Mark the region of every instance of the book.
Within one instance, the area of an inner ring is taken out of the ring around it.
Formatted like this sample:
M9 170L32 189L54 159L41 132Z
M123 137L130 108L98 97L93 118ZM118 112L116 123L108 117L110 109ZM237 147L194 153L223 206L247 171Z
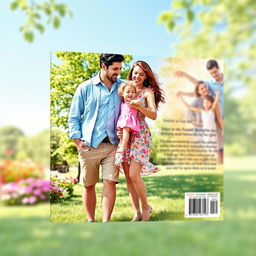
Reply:
M51 222L74 222L88 220L86 210L82 209L82 186L95 185L102 190L105 185L100 179L107 180L111 176L110 180L116 182L116 200L110 221L117 222L122 221L139 220L142 214L143 220L158 221L193 220L223 220L223 151L224 129L224 62L220 60L123 55L124 59L121 64L124 69L117 71L118 61L112 63L108 66L102 65L102 55L98 53L54 52L51 59L51 123L53 138L65 136L60 146L61 138L57 144L51 143L51 166L52 186L56 188L67 176L72 178L72 193L67 193L62 185L63 195L56 199L53 190L51 210ZM140 131L133 131L133 126L129 126L132 121L127 122L129 138L124 151L121 146L126 136L122 126L121 133L124 137L119 141L115 141L110 129L116 131L116 125L122 100L127 101L128 106L137 109L137 116L139 123ZM104 156L99 155L103 148L107 150L105 146L114 147L113 163L119 172L119 180L107 172L111 167L104 165ZM80 128L79 142L76 146L67 138L68 134L71 139L75 139L73 128L75 124L71 122L68 133L68 118L72 121L71 111L79 107ZM79 210L71 213L69 219L65 219L67 209L59 208L63 200L72 202L74 193L81 201ZM120 86L132 90L135 85L135 95L133 99L125 98L125 90L120 95L120 101L116 100ZM137 166L140 170L139 179L145 183L147 197L143 196L138 192L141 188L134 177ZM89 180L87 171L92 168L92 161L100 161L96 168L97 177ZM130 200L126 186L127 182L133 184L133 191L136 195L133 204ZM136 211L131 207L137 199L141 204L145 201L146 197L149 207L136 206L140 216L136 216ZM96 212L96 221L105 221L102 217L102 209L98 201ZM90 135L90 130L84 128L87 118L90 123L95 113L95 122ZM99 97L91 92L91 84L101 88ZM105 135L95 135L99 127L106 125ZM80 179L80 184L75 184L74 178ZM97 141L99 136L103 136L102 141ZM97 197L100 197L102 192L97 191ZM115 111L111 112L112 104ZM109 123L114 126L109 129ZM59 159L55 160L58 152ZM132 100L139 101L133 104ZM124 161L128 167L124 167ZM81 101L76 102L78 97ZM78 157L80 162L78 166Z

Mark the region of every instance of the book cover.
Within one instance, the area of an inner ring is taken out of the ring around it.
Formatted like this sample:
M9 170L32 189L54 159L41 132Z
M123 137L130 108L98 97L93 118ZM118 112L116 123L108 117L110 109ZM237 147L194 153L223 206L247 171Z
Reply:
M223 220L223 173L224 103L223 93L224 87L224 64L222 60L123 55L123 60L116 59L108 64L100 53L53 52L51 58L51 222L88 222L151 221L201 220ZM119 178L109 173L113 166L117 167ZM110 150L113 157L109 158L100 154L105 150ZM106 192L110 186L107 182L111 183L116 194ZM115 137L119 131L121 135L117 141ZM88 173L98 173L95 177ZM107 55L106 61L111 54Z

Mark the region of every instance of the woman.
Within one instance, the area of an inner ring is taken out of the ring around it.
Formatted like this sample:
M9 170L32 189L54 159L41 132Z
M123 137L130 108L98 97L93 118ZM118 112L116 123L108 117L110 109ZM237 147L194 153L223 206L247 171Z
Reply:
M186 92L178 91L176 95L177 95L177 97L184 96L193 97L197 97L191 102L190 106L203 109L203 100L205 96L210 95L210 93L207 86L204 81L198 81L194 92ZM220 106L219 102L216 107L215 112L217 127L217 133L218 145L219 147L217 153L218 160L221 165L223 162L223 119L221 115ZM191 110L187 110L186 115L186 119L192 122L194 126L198 128L202 128L202 121L201 114L199 113L195 113Z
M151 134L148 126L145 121L145 117L156 120L157 116L157 111L159 103L164 101L163 93L149 65L143 61L137 61L132 67L128 75L128 80L135 82L138 92L137 98L141 101L131 102L130 106L137 109L137 115L140 126L139 134L136 134L131 137L130 146L125 153L116 155L116 163L120 168L124 170L127 182L127 187L132 204L135 213L132 221L139 221L137 220L147 221L150 219L150 215L152 211L152 207L148 204L146 186L141 176L149 175L160 170L149 161L151 150L151 143L152 145ZM140 207L140 202L141 204L141 210Z

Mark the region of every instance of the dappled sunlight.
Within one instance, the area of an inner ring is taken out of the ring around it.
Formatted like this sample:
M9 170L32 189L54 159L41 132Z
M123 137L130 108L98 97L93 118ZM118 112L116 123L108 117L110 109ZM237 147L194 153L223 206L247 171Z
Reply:
M254 156L225 156L224 163L224 167L225 171L233 171L231 172L238 171L256 171L256 157Z
M1 204L0 218L4 218L9 217L16 219L20 219L38 217L47 217L48 222L50 219L50 203L44 203L42 204L37 205L21 206L2 206Z
M256 220L256 208L252 206L249 208L239 209L235 211L230 209L229 208L225 209L225 219L232 220L238 220L236 221L243 220Z

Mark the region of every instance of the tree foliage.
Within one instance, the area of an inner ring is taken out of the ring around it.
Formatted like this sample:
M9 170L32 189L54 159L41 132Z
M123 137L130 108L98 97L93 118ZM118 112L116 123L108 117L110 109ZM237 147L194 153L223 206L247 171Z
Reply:
M172 45L174 49L174 55L178 57L210 58L223 59L225 62L225 133L226 149L230 149L231 154L234 147L237 154L237 148L241 147L245 147L245 151L239 151L242 153L255 153L256 149L254 140L250 139L256 135L256 113L254 105L256 94L254 83L255 79L256 61L256 45L255 34L256 22L255 18L256 12L256 2L249 0L234 1L228 0L218 0L214 1L206 0L172 0L170 10L164 11L158 18L158 22L165 25L168 30L176 36L176 42Z
M71 17L72 13L68 6L65 4L61 3L57 0L38 1L34 0L29 1L25 0L16 0L11 2L10 7L11 11L19 10L23 12L26 16L26 20L23 26L20 27L20 30L23 35L24 39L29 42L33 42L35 35L35 31L36 31L42 34L45 30L45 25L52 25L56 29L60 27L61 23L61 19L68 15Z
M53 170L55 164L61 164L66 161L69 165L76 165L78 161L77 156L77 150L75 145L72 140L69 139L66 132L64 132L59 129L56 128L51 130L51 135L50 139L51 147L50 151L51 161L51 170Z
M4 159L9 158L15 159L15 158L17 154L17 148L18 142L24 135L23 131L19 128L12 126L5 126L0 128L0 159Z
M40 164L41 165L48 166L50 157L49 152L50 143L49 142L50 137L50 133L49 129L43 131L38 134L31 136L25 136L19 139L17 147L17 154L16 159L19 160L25 160L30 159Z
M48 130L43 131L36 135L30 136L26 136L23 131L19 128L12 126L5 126L0 128L0 160L5 159L10 159L25 160L30 159L39 163L45 166L49 164L49 139L50 135Z

